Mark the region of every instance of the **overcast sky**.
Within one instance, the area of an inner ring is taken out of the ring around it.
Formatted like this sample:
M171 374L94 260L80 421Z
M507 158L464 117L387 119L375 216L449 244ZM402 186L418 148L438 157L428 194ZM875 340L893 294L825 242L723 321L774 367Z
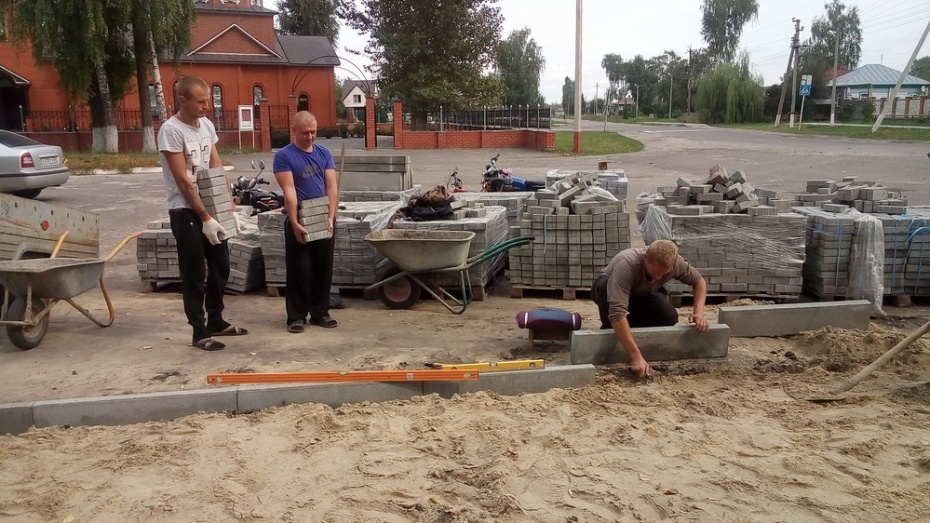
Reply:
M624 0L583 0L583 30L582 84L585 97L591 98L598 92L602 97L607 81L605 73L599 64L606 53L618 53L627 61L639 53L648 59L670 49L687 58L689 45L697 49L704 45L700 33L702 0L654 0L645 2ZM575 0L498 0L504 18L502 37L517 29L529 26L533 38L542 48L546 61L546 68L541 79L541 91L548 102L560 102L565 77L575 77ZM847 0L847 8L858 5L863 36L861 64L880 63L899 70L903 69L930 18L930 2L922 0ZM748 52L755 71L763 77L766 85L778 82L787 65L793 28L792 17L800 18L802 27L801 40L809 39L811 23L817 17L825 15L824 0L759 0L759 19L745 26L739 47ZM340 32L338 53L362 68L370 62L363 57L346 53L345 48L362 50L367 39L346 26ZM354 73L337 69L337 76L357 79L354 66L346 63L344 67ZM930 37L917 56L930 55Z

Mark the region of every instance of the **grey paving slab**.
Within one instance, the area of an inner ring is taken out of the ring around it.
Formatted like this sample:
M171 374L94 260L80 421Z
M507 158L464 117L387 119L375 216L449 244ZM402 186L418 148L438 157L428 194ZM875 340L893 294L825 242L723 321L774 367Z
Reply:
M644 358L648 361L658 361L713 358L727 357L730 329L727 325L712 324L706 333L698 334L693 326L681 326L632 329L634 338ZM571 345L571 363L576 364L590 364L629 363L627 350L621 346L612 330L581 330L572 332Z
M33 410L34 402L24 402L20 403L14 403L0 404L0 434L19 434L25 432L34 424L33 417Z
M479 379L472 381L444 382L423 382L424 395L436 393L445 398L451 397L455 394L471 393L481 391L492 391L502 395L518 395L524 393L540 393L556 388L578 388L594 385L596 376L595 368L590 365L572 365L568 366L555 366L534 370L510 371L479 373Z
M237 388L223 388L148 394L137 394L35 402L33 409L34 422L37 427L53 426L114 425L173 419L201 412L214 412L235 411L237 407Z
M728 324L734 337L778 336L791 335L807 330L813 330L830 326L840 328L865 330L869 329L869 318L874 306L867 300L851 300L853 301L765 305L759 306L733 307L720 306L719 311L718 322Z

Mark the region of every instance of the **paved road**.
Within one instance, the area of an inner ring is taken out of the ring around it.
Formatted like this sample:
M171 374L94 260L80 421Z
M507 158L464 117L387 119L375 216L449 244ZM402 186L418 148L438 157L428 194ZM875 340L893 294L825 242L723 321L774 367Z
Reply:
M609 124L609 129L642 141L647 146L641 153L580 158L520 149L501 150L500 166L513 167L518 176L541 177L551 168L595 168L599 160L611 161L611 167L623 167L630 179L632 195L664 185L673 184L680 177L699 181L711 166L719 162L731 169L743 168L754 186L801 193L808 179L840 179L845 176L858 176L860 180L874 180L905 190L911 204L930 204L930 144L846 139L831 137L791 136L777 133L715 128L699 125L676 125L672 126ZM102 251L107 251L129 232L143 228L147 222L164 217L164 192L161 174L86 176L72 178L65 187L48 189L40 199L100 214ZM411 156L415 182L425 185L444 183L453 167L459 166L467 188L477 190L480 173L488 159L496 150L449 150L433 151L407 150L402 153ZM115 289L135 289L139 287L133 247L108 266L108 280ZM362 141L336 139L320 140L337 153L344 144L355 154L385 154L389 149L372 153L364 151ZM264 159L270 167L272 155L268 154L229 155L240 173L248 171L251 159ZM584 122L584 129L603 129L603 123Z

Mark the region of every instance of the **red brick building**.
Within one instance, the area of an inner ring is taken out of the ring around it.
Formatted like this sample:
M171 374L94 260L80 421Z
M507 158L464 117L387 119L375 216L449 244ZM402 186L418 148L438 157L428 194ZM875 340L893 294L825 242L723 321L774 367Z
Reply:
M196 3L197 18L191 30L191 44L189 52L182 56L179 64L163 63L160 69L168 113L172 114L177 103L174 85L177 78L190 73L203 77L210 86L214 107L210 116L221 133L221 141L228 146L239 142L237 106L253 105L255 114L257 147L264 149L288 143L289 119L295 108L313 110L322 129L336 127L334 69L341 64L330 41L324 37L277 35L274 26L274 11L263 5L274 0L190 0ZM0 128L39 134L49 141L71 149L89 147L90 112L78 101L71 100L58 89L58 73L48 64L35 64L30 48L20 49L6 37L7 31L0 31ZM140 127L138 93L134 91L115 103L119 121L121 148L130 150L142 140L136 136ZM242 145L252 145L248 137Z

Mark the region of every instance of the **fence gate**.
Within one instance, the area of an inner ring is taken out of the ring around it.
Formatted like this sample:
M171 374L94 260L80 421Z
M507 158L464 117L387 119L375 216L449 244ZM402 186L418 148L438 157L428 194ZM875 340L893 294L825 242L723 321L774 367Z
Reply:
M284 147L290 143L290 123L289 112L290 110L288 105L268 105L271 146L273 148L280 148Z

